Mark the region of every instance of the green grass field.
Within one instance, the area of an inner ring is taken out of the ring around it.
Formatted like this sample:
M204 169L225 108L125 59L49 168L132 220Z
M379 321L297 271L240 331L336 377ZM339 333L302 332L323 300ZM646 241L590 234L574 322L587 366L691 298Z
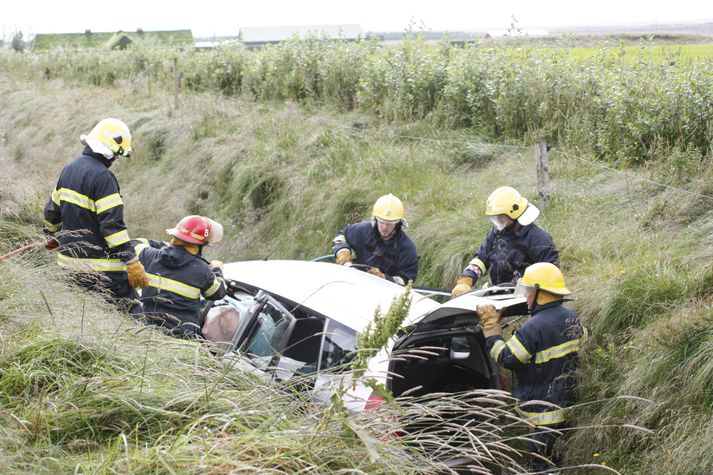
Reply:
M576 47L569 48L567 52L571 57L582 60L598 55L603 54L607 55L612 59L623 58L631 62L636 61L649 56L658 61L680 61L711 60L713 57L713 43L705 44L648 45L645 43L640 46L621 46L617 44L612 44L604 46Z

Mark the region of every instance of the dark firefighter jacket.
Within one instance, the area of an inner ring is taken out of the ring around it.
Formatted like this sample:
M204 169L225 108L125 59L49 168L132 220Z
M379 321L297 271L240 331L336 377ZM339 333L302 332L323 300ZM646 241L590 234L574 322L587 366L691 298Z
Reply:
M44 209L44 223L46 232L51 234L62 231L56 235L61 247L57 257L60 266L77 270L88 270L101 272L108 278L99 280L104 286L112 290L119 296L126 292L116 290L122 288L130 292L125 262L134 257L134 253L123 217L124 207L117 180L109 168L111 161L85 147L82 155L76 158L63 168L56 186Z
M561 300L533 308L532 316L506 343L501 335L488 337L486 342L493 360L514 372L516 384L513 394L521 401L517 411L535 425L553 425L566 422L566 408L575 403L577 383L576 374L580 345L586 336L586 330L575 313L562 305ZM557 406L533 403L525 404L529 401L545 401Z
M416 279L418 271L419 260L415 244L403 231L399 223L394 235L390 240L384 241L380 236L377 227L373 220L347 225L343 230L336 233L333 243L333 251L335 255L341 249L351 249L356 253L355 263L377 268L384 274L386 279L403 285Z
M547 262L558 265L559 261L558 251L555 249L553 240L546 231L534 224L523 226L516 224L500 231L494 227L490 230L470 264L479 267L482 275L489 271L491 285L498 285L504 283L514 283L523 275L524 271L529 265L539 262ZM473 278L476 282L479 276L467 268L462 274Z
M178 335L187 335L200 334L200 326L201 296L210 300L217 300L227 295L226 286L220 269L216 268L211 269L208 262L199 255L192 255L184 247L140 239L134 241L136 253L144 267L149 281L149 286L142 291L142 301L145 314L151 322L161 325Z

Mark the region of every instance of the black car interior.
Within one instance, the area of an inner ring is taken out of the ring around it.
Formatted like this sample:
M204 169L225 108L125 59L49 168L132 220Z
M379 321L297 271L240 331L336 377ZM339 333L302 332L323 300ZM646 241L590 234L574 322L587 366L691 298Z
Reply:
M316 371L320 353L321 340L323 333L324 325L324 321L316 317L311 316L303 318L297 318L283 354L283 356L307 363L300 371L308 373Z
M446 332L440 331L426 332L422 335L413 337L412 342L407 344L392 355L389 371L397 375L389 378L390 388L395 396L399 396L406 392L414 397L436 392L450 393L474 389L490 389L499 388L499 379L496 372L491 368L489 356L485 353L485 344L479 331L464 332L462 328L460 332Z

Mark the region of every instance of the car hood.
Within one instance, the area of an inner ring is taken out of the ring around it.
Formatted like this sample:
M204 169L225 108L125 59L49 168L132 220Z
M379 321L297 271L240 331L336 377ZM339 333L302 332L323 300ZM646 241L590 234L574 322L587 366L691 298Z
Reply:
M406 288L394 283L353 268L322 262L282 260L245 261L224 264L224 278L261 289L273 295L289 301L296 306L302 306L360 332L373 320L378 307L383 314L387 312L394 299L402 295ZM404 326L412 324L439 307L439 303L432 299L413 293L411 306Z

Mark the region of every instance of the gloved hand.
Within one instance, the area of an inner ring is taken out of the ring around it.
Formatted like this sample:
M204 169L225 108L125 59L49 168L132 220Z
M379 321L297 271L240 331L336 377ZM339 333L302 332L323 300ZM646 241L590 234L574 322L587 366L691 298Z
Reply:
M385 277L384 273L381 272L379 268L373 267L371 267L366 271L370 274L380 278L384 278Z
M146 274L143 266L136 256L134 258L126 262L126 265L129 285L134 288L146 288L148 285L148 278Z
M58 240L51 236L47 236L47 239L45 243L45 248L49 250L53 250L58 248L60 244L59 244Z
M454 287L451 292L452 296L455 297L459 296L468 291L473 287L474 283L473 278L466 276L462 276L457 280L457 284Z
M209 265L212 269L215 268L219 269L222 273L223 269L223 262L219 260L211 260Z
M352 263L352 259L351 250L347 248L343 248L338 251L335 257L335 263L339 265L343 265Z
M480 319L480 322L483 329L483 333L486 338L490 336L502 335L502 329L499 323L501 316L500 312L492 305L485 305L476 307L476 312Z

